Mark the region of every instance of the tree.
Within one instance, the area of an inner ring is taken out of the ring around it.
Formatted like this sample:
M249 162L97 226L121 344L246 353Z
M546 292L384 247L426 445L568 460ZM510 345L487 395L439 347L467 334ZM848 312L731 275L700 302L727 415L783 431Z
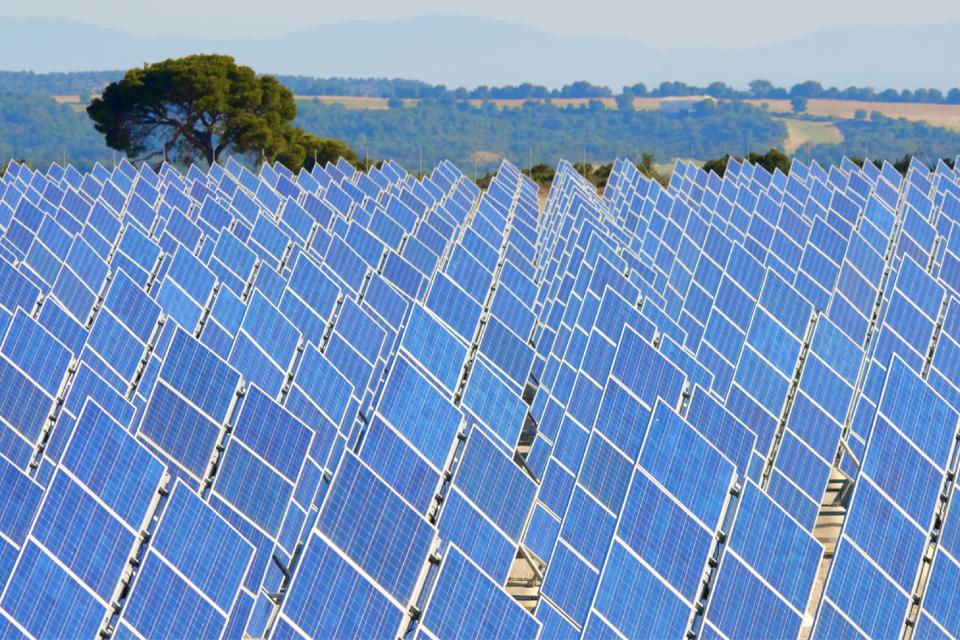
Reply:
M721 178L723 177L731 156L727 154L723 156L723 157L707 161L702 165L702 169L707 172L711 172L711 171Z
M587 103L588 109L592 112L601 112L606 108L601 100L595 98L591 98Z
M868 116L867 110L863 109L856 109L854 113L854 119L859 120L866 120Z
M771 148L767 153L763 154L753 153L749 153L745 160L746 162L760 166L772 173L775 169L779 169L783 174L788 174L790 169L791 161L787 155L777 149ZM702 165L702 169L708 172L712 171L722 178L729 162L732 157L728 154L720 158L707 161ZM744 158L734 158L742 162Z
M802 97L795 97L791 99L791 108L794 113L804 113L807 109L808 103L806 98Z
M635 95L632 89L628 87L624 87L621 94L617 95L615 99L618 110L628 112L635 110L634 99Z
M769 98L771 93L774 89L774 85L770 81L759 79L750 81L749 88L750 95L755 98Z
M640 173L646 177L658 181L661 185L666 186L669 181L669 177L659 172L655 165L655 157L653 153L644 152L636 166Z
M736 96L736 92L728 85L722 82L713 82L705 88L705 94L720 99L728 99Z
M815 81L808 81L794 85L791 88L789 94L791 98L796 97L811 98L815 98L819 97L823 94L824 90L821 84Z
M750 153L747 157L748 163L759 165L771 173L776 169L780 169L781 173L788 174L790 169L791 161L787 155L776 149L772 148L765 154Z
M109 84L100 98L94 99L86 110L97 131L105 135L107 145L132 157L146 160L165 155L167 159L186 161L203 158L210 164L218 162L224 152L260 154L269 161L281 158L295 166L302 164L303 135L290 124L297 113L292 92L271 76L257 76L251 67L237 65L232 57L219 55L193 55L151 64L129 70L122 80Z
M523 173L527 175L542 188L549 188L555 176L555 172L553 168L544 163L539 163L534 165L528 170L524 170Z

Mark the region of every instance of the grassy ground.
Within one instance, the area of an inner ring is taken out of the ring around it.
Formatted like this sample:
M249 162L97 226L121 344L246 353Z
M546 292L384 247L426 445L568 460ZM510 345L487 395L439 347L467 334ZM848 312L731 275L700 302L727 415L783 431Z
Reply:
M835 126L828 122L809 121L790 118L780 118L787 125L788 133L787 139L784 145L784 149L788 154L792 154L800 147L805 144L837 143L842 142L843 138L841 131Z

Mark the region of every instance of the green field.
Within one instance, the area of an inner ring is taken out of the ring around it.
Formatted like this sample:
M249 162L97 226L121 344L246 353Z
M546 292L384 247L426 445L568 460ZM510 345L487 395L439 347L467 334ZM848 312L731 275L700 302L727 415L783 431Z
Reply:
M843 136L840 130L830 122L810 121L791 118L780 118L787 126L788 134L784 146L785 153L791 154L805 144L833 144L843 142Z

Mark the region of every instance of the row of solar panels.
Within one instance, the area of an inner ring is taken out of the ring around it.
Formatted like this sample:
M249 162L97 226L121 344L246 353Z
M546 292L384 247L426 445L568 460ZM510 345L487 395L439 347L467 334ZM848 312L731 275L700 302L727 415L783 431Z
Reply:
M527 416L521 395L530 366L516 360L517 351L533 351L507 324L518 315L529 324L537 205L535 187L507 165L484 195L447 162L419 181L389 163L364 175L343 164L294 175L265 166L258 177L233 162L209 172L137 169L124 162L111 173L99 167L87 176L54 166L46 175L13 164L4 176L2 260L2 460L5 497L2 510L4 635L181 637L399 635L412 623L411 607L423 613L417 632L443 637L499 626L529 638L540 627L502 588L524 524L522 501L532 502L536 483L511 460ZM489 547L476 539L478 527L490 533ZM469 596L467 609L445 603Z
M54 165L45 175L13 164L3 178L0 276L3 493L22 497L0 510L4 586L0 606L9 633L46 637L103 633L139 636L422 637L767 636L800 634L823 551L811 533L835 463L857 483L817 621L817 633L885 635L908 619L956 635L947 615L954 558L946 509L955 467L954 306L958 175L914 165L904 181L891 168L794 166L789 177L733 162L723 179L683 164L666 190L621 161L601 198L563 162L541 213L534 185L506 163L483 195L448 162L420 181L390 163L363 175L343 163L298 174L265 165L257 176L234 162L207 171L98 166L88 175ZM503 589L519 556L546 570L533 617ZM905 609L924 590L923 612ZM886 529L893 513L906 516L900 528Z
M527 463L543 477L525 543L548 563L538 613L547 637L608 635L678 637L687 632L730 638L796 636L816 615L815 637L893 637L910 628L923 637L958 636L956 542L960 524L947 510L957 463L957 278L960 176L941 163L933 173L915 161L904 181L891 167L843 165L829 169L795 163L789 177L732 161L723 180L686 164L677 169L667 190L643 177L630 163L618 163L601 199L567 167L554 184L547 206L547 251L539 267L546 298L536 343L545 363L531 411L540 426ZM835 464L857 482L821 602L812 591L822 552L812 533ZM654 446L671 447L669 462L644 462ZM645 436L630 420L653 411ZM671 437L654 430L662 423L678 423Z

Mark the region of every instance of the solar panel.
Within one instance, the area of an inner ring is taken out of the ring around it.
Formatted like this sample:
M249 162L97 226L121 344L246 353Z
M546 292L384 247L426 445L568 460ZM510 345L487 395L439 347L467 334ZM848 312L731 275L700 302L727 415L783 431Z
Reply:
M789 174L731 160L723 177L682 161L665 188L625 160L615 162L602 194L562 161L548 195L506 162L482 191L448 161L418 179L390 161L363 173L341 161L294 174L280 165L249 167L231 159L208 170L95 165L86 175L69 166L37 171L13 162L0 179L0 478L9 499L0 510L0 635L56 636L447 637L653 637L884 636L953 637L958 631L954 593L958 577L953 472L960 400L956 304L960 174L940 162L933 171L914 160L904 178L890 165L793 163ZM843 520L835 555L825 557L813 536L831 517Z
M467 356L467 345L459 340L436 318L422 306L414 305L400 345L435 378L442 388L451 394L459 385L462 368Z
M709 608L705 616L705 626L727 637L790 635L799 635L812 586L819 567L822 548L809 532L774 503L757 485L749 481L745 485L730 536L730 540L721 563Z
M482 358L477 358L474 363L461 404L476 418L480 425L487 429L500 440L502 446L509 450L517 441L524 423L526 412L526 405L518 393L506 383L494 371Z
M957 424L957 413L899 359L895 358L891 363L884 390L836 554L825 588L824 602L817 623L817 629L831 632L852 624L866 633L884 635L898 630L903 623L926 544L943 478L952 435L933 425ZM874 603L884 603L882 607L864 607L857 594L868 588ZM896 469L886 461L896 459ZM902 480L907 477L912 479L909 485Z
M432 548L436 534L435 529L394 491L352 454L347 454L342 461L332 482L317 521L317 528L399 602L406 603L411 600L425 561Z
M617 523L616 536L605 563L594 606L604 618L626 635L637 633L637 623L653 624L652 619L661 617L659 630L668 635L682 634L689 623L707 561L713 549L715 531L720 527L734 475L734 465L660 400L654 411L628 494ZM614 592L622 591L625 585L647 585L654 597L630 603ZM673 544L666 546L661 544L667 531L672 531ZM699 473L685 471L692 463L696 464Z
M423 626L437 637L454 637L458 636L512 638L530 638L538 636L540 624L504 591L482 574L474 564L455 547L450 547L445 555L437 581L424 613Z
M284 600L275 634L280 637L387 637L399 634L404 617L404 610L389 595L318 533L313 533L310 537L290 592Z
M190 635L220 634L225 627L253 553L251 545L183 484L179 482L174 488L157 527L156 533L136 578L121 616L121 624L144 636L186 633ZM166 616L154 605L159 599L168 604Z
M71 628L98 631L106 619L108 606L116 596L140 530L145 527L159 498L158 492L164 471L163 466L94 403L88 401L79 417L77 427L64 455L63 461L47 487L19 561L11 572L9 588L4 593L2 606L20 624L32 633L70 633ZM56 605L49 611L38 611L34 599L39 596Z
M413 364L403 357L397 357L387 381L377 412L403 435L439 470L444 468L463 418L459 410L417 370Z

